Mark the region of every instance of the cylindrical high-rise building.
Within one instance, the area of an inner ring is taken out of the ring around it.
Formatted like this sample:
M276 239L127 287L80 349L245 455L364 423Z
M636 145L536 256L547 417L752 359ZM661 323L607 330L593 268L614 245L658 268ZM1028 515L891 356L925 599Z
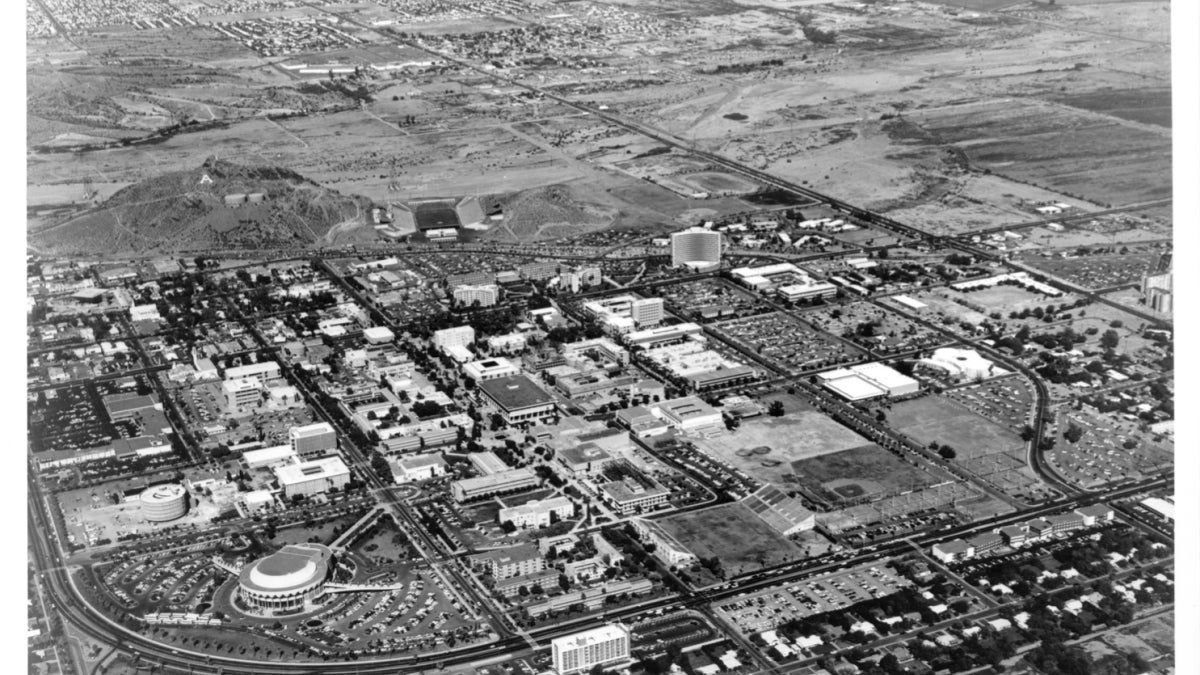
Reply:
M671 234L672 267L678 267L684 265L703 266L719 264L721 259L722 233L702 228L692 228Z
M182 485L176 484L165 484L152 487L139 494L138 498L141 503L141 510L145 518L152 522L164 522L173 520L183 516L187 512L188 502L188 493Z

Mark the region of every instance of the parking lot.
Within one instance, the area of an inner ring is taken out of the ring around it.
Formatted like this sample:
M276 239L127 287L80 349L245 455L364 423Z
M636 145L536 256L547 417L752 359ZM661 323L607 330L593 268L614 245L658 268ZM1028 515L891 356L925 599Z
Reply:
M1017 375L1014 375L982 383L948 390L943 395L961 404L973 412L1016 431L1020 431L1029 420L1032 411L1033 395L1025 379Z
M742 344L791 373L796 373L861 359L862 352L832 337L814 330L800 321L780 312L722 322L713 326L720 333Z
M867 600L892 594L909 585L909 581L885 565L871 565L833 573L790 584L784 588L770 589L718 605L717 611L745 635L772 629L786 621L840 609Z
M859 302L851 304L807 310L801 314L801 318L809 322L816 328L847 339L862 347L881 355L885 355L943 345L949 341L941 333L925 327L907 318L868 302Z
M718 280L708 278L689 282L659 287L656 291L670 306L672 310L684 316L690 321L705 322L720 319L739 318L757 315L770 310L769 306L759 300L751 294Z
M225 579L226 574L211 565L209 551L197 551L173 556L132 557L97 572L112 595L127 609L145 612L199 612L210 608L214 591Z
M1173 464L1173 453L1168 443L1156 442L1153 434L1141 431L1141 421L1124 419L1113 414L1102 414L1086 408L1082 410L1059 411L1055 417L1056 445L1045 455L1053 468L1070 482L1088 488L1128 479L1136 479L1155 474ZM1064 437L1073 422L1083 432L1077 443L1071 443ZM1131 442L1136 445L1131 448L1125 446Z

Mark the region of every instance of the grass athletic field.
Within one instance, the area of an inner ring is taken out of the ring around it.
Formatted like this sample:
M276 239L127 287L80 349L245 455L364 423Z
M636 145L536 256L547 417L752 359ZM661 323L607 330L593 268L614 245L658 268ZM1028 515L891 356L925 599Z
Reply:
M716 556L728 572L750 571L777 564L793 558L799 553L797 547L772 529L741 503L732 503L670 517L655 521L676 538L693 553L701 558Z

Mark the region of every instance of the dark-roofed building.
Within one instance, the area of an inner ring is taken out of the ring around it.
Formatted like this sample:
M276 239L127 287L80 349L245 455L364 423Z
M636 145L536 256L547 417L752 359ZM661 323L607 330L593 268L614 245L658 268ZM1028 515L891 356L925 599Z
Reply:
M591 475L599 472L613 459L610 454L594 443L585 443L575 447L563 449L557 453L557 460L573 475Z
M556 400L548 393L525 375L513 375L479 383L479 389L508 424L512 425L538 421L556 415Z
M1024 528L1014 525L1010 525L1000 529L999 532L1007 544L1014 547L1023 544L1027 538L1027 532Z

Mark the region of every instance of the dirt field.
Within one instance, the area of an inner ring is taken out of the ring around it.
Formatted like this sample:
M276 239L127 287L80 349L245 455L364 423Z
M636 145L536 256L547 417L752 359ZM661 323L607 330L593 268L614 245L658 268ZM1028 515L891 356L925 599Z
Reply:
M889 412L889 424L924 445L933 442L949 445L956 450L959 458L968 459L989 455L994 453L1021 452L1025 445L1016 434L971 412L957 403L938 396L927 396L895 404Z
M744 421L735 433L696 441L698 448L738 468L757 479L772 483L782 488L794 479L795 464L799 461L866 445L867 440L814 409L794 412L788 412L782 417L763 416Z
M844 501L875 497L887 492L914 489L935 483L942 479L900 460L894 455L874 445L861 447L794 462L793 466L800 485L824 498Z
M736 574L778 564L795 557L799 551L795 545L777 533L739 502L656 520L668 533L674 536L693 553L702 558L717 556L728 573Z

